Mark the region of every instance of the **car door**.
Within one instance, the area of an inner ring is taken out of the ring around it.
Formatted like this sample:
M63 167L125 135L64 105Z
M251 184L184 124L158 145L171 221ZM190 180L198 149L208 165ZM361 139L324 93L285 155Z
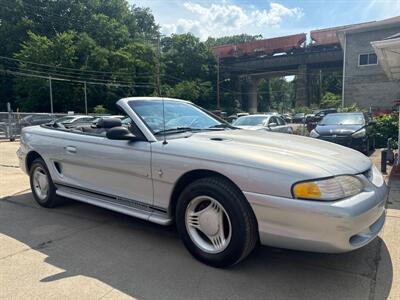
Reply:
M119 197L123 201L130 200L144 203L151 204L153 200L153 194L150 164L151 156L151 148L150 144L147 140L131 142L124 140L111 140L104 136L74 132L65 132L61 141L62 145L62 154L59 158L56 179L57 182L70 187L95 193Z
M271 116L268 121L267 126L268 126L268 130L275 132L279 132L279 127L278 122L275 116Z

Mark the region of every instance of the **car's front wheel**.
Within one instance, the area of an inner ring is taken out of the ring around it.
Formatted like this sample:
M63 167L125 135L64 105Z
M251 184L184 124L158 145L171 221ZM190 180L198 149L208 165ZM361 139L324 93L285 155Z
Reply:
M254 248L257 242L258 238L257 224L252 209L241 193L229 181L216 177L198 179L186 187L179 198L176 209L176 220L178 231L185 245L192 255L201 261L212 266L219 267L224 267L236 264L247 256Z
M62 201L60 197L56 194L56 188L51 178L47 167L45 163L42 158L36 158L33 162L30 168L30 182L32 193L35 199L39 205L49 208L58 205Z

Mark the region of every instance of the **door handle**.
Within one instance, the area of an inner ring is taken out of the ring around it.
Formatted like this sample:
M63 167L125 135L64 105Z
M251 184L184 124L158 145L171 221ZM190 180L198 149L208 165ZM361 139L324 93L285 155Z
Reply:
M67 146L63 148L67 151L66 152L75 154L77 152L77 148L74 146Z

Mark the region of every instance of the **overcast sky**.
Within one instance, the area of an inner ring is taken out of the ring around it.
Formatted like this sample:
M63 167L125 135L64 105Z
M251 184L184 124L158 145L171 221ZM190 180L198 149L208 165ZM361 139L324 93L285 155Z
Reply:
M191 32L203 40L209 36L218 37L228 35L244 33L253 34L261 34L265 37L271 37L304 32L309 32L310 30L382 19L400 15L400 0L284 0L280 1L252 0L228 0L222 1L196 0L190 1L168 0L128 0L132 4L147 7L151 9L164 34Z

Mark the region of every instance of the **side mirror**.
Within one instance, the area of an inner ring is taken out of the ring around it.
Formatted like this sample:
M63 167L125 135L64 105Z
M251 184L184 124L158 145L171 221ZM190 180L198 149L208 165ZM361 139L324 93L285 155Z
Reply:
M268 127L276 127L277 125L277 123L272 122L274 123L269 123Z
M141 140L141 138L136 136L129 131L126 127L120 126L116 126L118 127L113 127L108 130L106 134L106 136L108 139L115 140L122 140L137 141Z

